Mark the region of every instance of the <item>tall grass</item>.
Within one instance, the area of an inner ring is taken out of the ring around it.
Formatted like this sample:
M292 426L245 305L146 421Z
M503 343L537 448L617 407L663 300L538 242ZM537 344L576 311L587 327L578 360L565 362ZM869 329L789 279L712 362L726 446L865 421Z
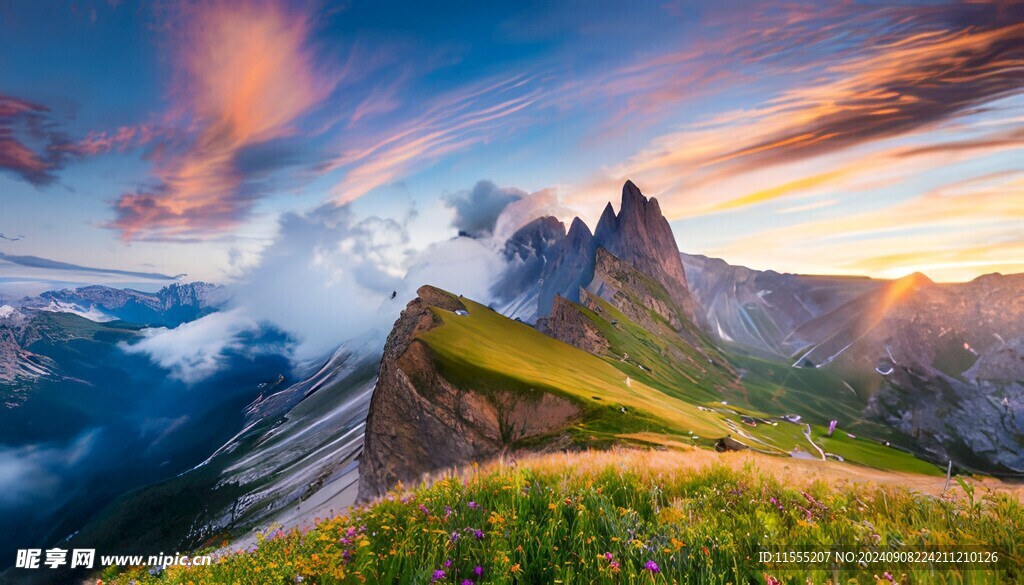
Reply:
M979 494L962 488L938 498L899 487L847 483L840 485L779 474L750 461L741 465L686 465L686 453L615 451L534 457L512 466L493 465L446 477L411 490L400 489L370 506L351 509L346 515L326 519L305 530L272 531L250 550L229 552L208 568L171 568L156 577L136 568L114 578L115 583L228 583L251 584L294 583L609 583L623 584L676 583L710 584L783 582L794 583L902 582L907 583L1020 583L1024 561L1024 506L1006 493ZM848 548L903 549L924 546L980 545L1003 554L999 569L934 569L923 566L892 566L834 571L824 568L769 568L757 561L761 547L830 547L836 543Z

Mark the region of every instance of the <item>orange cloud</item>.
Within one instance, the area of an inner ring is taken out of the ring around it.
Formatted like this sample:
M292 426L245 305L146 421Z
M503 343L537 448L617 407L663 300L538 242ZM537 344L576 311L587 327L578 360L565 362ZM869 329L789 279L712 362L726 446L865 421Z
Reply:
M121 231L124 239L142 238L151 239L203 238L237 225L249 213L257 195L237 165L237 157L245 148L294 134L294 123L329 94L335 81L318 70L309 41L309 23L304 15L290 11L287 4L272 2L223 2L186 8L181 16L182 29L174 39L175 115L187 121L194 134L183 148L171 149L155 157L155 171L159 181L158 188L122 196L115 206L117 216L108 226Z
M798 196L838 178L830 174L823 180L814 180L830 164L850 164L849 157L864 157L863 149L890 148L883 143L933 131L930 145L904 149L902 157L933 155L1015 148L1023 143L1019 129L972 140L952 140L938 132L951 129L953 121L985 105L1024 91L1024 77L1019 73L1024 62L1024 23L992 28L936 28L902 36L892 33L880 35L858 53L829 57L831 66L821 66L816 75L754 108L729 111L653 139L649 146L576 191L575 199L599 198L627 177L644 183L646 190L661 196L667 211L678 217L714 210L736 210L780 197ZM774 51L754 51L754 47L781 43L779 51L796 50L781 39L789 30L782 26L778 30L757 32L754 39L738 39L742 54L761 61ZM658 67L678 65L696 57L687 54L675 60L664 57L654 63ZM813 31L797 32L814 43ZM790 16L800 22L807 16L798 11ZM720 65L737 67L736 56ZM842 33L851 33L839 23Z
M968 280L983 272L1021 272L1024 268L1024 235L1020 230L1024 217L1024 170L979 176L934 190L906 201L865 212L817 219L793 226L762 231L736 240L709 253L756 266L785 267L803 272L861 274L887 278L894 278L921 271L936 280L957 281Z

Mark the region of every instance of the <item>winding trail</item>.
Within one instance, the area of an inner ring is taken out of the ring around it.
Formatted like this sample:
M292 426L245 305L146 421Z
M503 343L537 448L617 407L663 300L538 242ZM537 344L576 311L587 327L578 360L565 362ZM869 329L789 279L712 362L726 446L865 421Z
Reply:
M803 433L808 442L819 452L822 462L827 460L825 452L812 440L811 435L811 428L809 424L805 424L805 428Z

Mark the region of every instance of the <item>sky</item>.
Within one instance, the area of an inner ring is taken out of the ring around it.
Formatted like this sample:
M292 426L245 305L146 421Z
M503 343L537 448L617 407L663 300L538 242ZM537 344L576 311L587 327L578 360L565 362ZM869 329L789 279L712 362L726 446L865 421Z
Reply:
M741 1L570 2L164 1L65 0L0 3L0 254L222 282L276 278L266 267L341 262L372 264L364 274L382 288L426 266L422 255L463 231L507 234L533 215L580 216L593 226L606 200L615 202L627 178L660 201L682 249L761 269L896 278L919 270L940 281L963 281L989 272L1024 273L1024 4L1014 2L888 1L839 2ZM343 223L343 237L319 241L308 234L311 225L337 236ZM302 236L309 245L282 247L282 238ZM273 256L284 249L305 251L307 259Z

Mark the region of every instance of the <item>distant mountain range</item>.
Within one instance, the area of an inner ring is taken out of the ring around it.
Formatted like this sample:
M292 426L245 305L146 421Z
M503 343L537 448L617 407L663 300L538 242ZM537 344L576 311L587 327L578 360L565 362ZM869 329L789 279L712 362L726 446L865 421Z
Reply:
M129 552L140 539L177 551L198 547L221 535L243 537L274 522L295 526L312 518L447 468L528 451L567 451L625 445L662 449L680 445L754 450L771 455L839 461L852 465L939 475L947 464L999 474L1024 473L1024 275L988 275L963 284L936 284L920 274L892 281L853 277L807 276L753 270L702 256L682 254L658 203L627 181L617 214L609 203L593 231L577 217L569 226L550 216L523 225L504 245L509 268L495 289L490 307L425 284L403 310L383 348L341 348L318 368L291 380L284 365L239 361L229 382L214 380L206 388L235 383L232 399L206 414L220 441L190 450L195 465L128 494L78 524L70 545L102 546L108 553ZM117 343L136 335L143 325L172 327L218 310L226 290L200 283L170 286L155 294L96 287L50 292L0 315L0 387L31 378L72 385L87 369L60 348L100 350L115 360ZM125 380L152 367L123 365ZM9 409L32 393L10 393ZM77 315L118 321L97 323ZM40 326L57 318L60 327Z
M104 327L113 332L136 331L145 326L174 326L196 319L213 311L225 300L223 286L198 282L187 284L173 284L154 293L100 286L46 292L37 297L23 299L17 306L0 305L0 394L9 406L15 405L23 396L28 384L41 378L59 379L61 367L58 359L28 349L42 341L53 343L69 343L77 338L79 327L71 326L69 319L54 317L58 314L77 315L90 324L86 329L95 329L94 323L125 322ZM119 334L108 337L109 342L131 338Z
M24 304L25 308L79 313L112 320L120 320L157 326L175 326L198 318L215 310L226 301L226 290L223 286L202 282L184 284L171 284L154 293L149 293L128 289L103 286L93 286L44 292L39 297Z
M962 465L994 472L1024 472L1024 285L1024 275L985 275L966 283L936 284L920 273L892 281L837 277L792 275L728 265L721 260L682 255L693 290L715 335L737 349L788 361L796 368L825 368L840 375L869 400L864 415L911 437L918 448Z

